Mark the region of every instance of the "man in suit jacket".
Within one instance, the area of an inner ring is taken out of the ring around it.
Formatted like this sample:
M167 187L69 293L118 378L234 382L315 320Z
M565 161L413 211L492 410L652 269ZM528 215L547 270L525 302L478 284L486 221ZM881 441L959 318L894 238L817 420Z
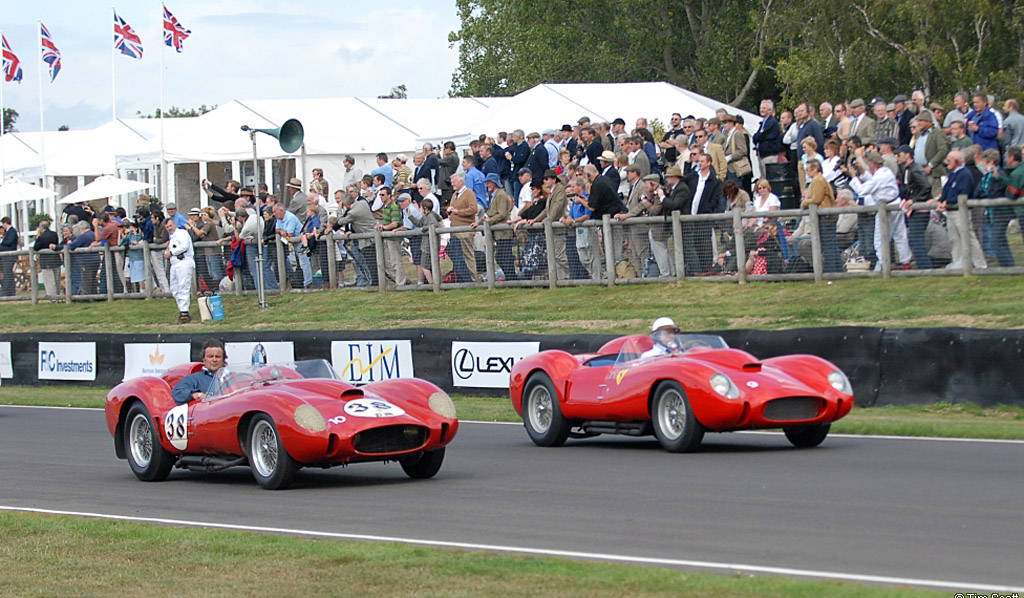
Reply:
M686 184L694 192L686 215L708 214L721 212L723 204L723 183L712 174L710 157L703 153L698 159L698 169L691 172ZM690 252L695 259L687 260L687 270L697 274L710 272L714 260L712 239L713 225L709 222L689 222L690 235L684 234L684 247L689 240Z
M589 163L584 169L584 175L591 184L590 196L583 201L582 205L591 212L591 218L598 221L602 221L605 214L612 217L627 210L625 208L617 193L618 183L617 179L614 183L607 176L599 174L598 167ZM622 260L622 247L623 243L622 228L618 226L612 226L613 265Z
M590 164L598 165L601 154L605 151L603 145L598 137L598 133L591 127L584 127L581 132L581 137L586 145L585 152L585 156Z
M706 132L698 130L695 135L696 141L694 145L699 147L699 151L691 149L691 152L696 151L701 154L707 154L710 156L714 172L716 176L719 180L724 181L728 172L728 163L724 149L724 145L711 142L706 140ZM692 162L696 167L696 159ZM687 170L684 174L688 174L691 170Z
M568 202L566 189L559 179L554 169L547 169L544 173L543 184L549 195L545 207L535 218L528 221L529 225L539 221L549 220L553 223L558 222L568 213ZM566 250L566 230L562 229L553 230L553 240L551 249L556 265L557 280L569 280L570 274Z
M439 197L443 207L449 206L453 192L453 188L450 180L452 175L458 171L460 161L456 152L455 144L449 141L444 144L442 152L443 156L439 161L439 165L437 183L437 187L440 192Z
M782 141L782 132L778 121L774 115L774 103L768 99L764 99L760 105L759 112L763 119L752 138L753 142L762 165L777 163L779 153L783 150ZM760 172L764 173L763 166Z
M616 219L623 220L646 216L651 204L648 188L641 179L643 175L642 170L637 164L632 164L626 167L626 175L630 185L630 191L626 203L626 212L615 215ZM638 276L642 276L645 262L649 252L648 232L651 226L644 224L635 224L626 227L630 241L631 250L629 258Z
M933 196L938 196L942 191L941 178L948 174L948 170L945 164L945 160L950 150L948 138L944 132L934 127L932 119L925 114L917 116L913 121L914 133L910 146L914 151L915 162L929 178Z
M366 201L359 200L358 196L346 192L341 199L344 209L343 213L336 222L336 230L340 230L348 225L348 233L372 233L375 229L377 223L370 209L370 204ZM357 286L377 285L377 278L378 274L374 238L365 238L351 243L351 253L356 264Z
M506 224L510 217L513 204L511 199L501 185L499 176L494 174L488 174L485 180L490 199L484 218L492 226L500 224ZM495 247L495 259L505 276L505 280L516 280L517 278L512 251L514 242L512 230L493 230L493 236Z
M860 138L864 145L870 145L875 143L875 120L866 114L866 105L863 99L857 98L850 102L851 116L850 136L856 136Z
M548 153L544 145L540 141L540 134L532 131L527 137L527 142L531 150L531 153L526 166L530 168L533 180L540 180L545 172L548 168Z
M602 154L597 165L600 175L608 179L612 186L612 188L617 190L620 182L620 175L614 165L615 157L613 152L606 150Z
M907 108L907 103L908 97L904 94L899 94L893 98L893 103L896 109L896 116L898 135L898 140L901 145L909 144L912 137L911 122L914 116Z
M640 178L641 178L651 173L651 164L646 152L642 149L643 141L639 136L634 136L627 139L628 155L630 165L637 165L640 169Z
M741 189L750 190L752 168L748 156L748 149L746 137L736 125L735 116L727 115L724 120L726 132L726 143L724 148L728 173L741 182Z
M839 124L839 117L834 113L832 104L828 102L823 102L819 107L820 121L825 137L829 137L833 136Z

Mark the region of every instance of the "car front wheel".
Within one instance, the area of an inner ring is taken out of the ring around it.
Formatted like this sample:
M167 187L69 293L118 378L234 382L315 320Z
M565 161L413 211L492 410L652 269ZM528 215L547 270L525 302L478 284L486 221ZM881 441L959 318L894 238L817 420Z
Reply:
M137 402L129 410L126 421L126 429L124 435L125 451L129 465L136 477L143 481L162 481L167 478L176 459L160 443L157 430L149 412L143 403Z
M271 490L284 489L290 485L296 472L299 467L297 462L288 454L283 445L275 425L271 417L265 414L259 414L253 418L250 424L248 438L248 454L253 475L261 487Z
M400 460L400 464L405 472L410 478L417 479L427 479L432 477L438 473L444 460L445 448L441 448L434 451L425 452L420 455L415 457L411 457Z
M651 415L655 436L664 449L670 452L691 452L700 446L705 430L701 423L696 419L682 386L676 382L664 382L658 388L652 403Z
M821 444L827 436L830 430L830 424L824 424L820 425L784 428L784 433L787 438L794 446L802 448L808 448L815 447Z
M544 447L554 447L561 446L569 436L570 424L562 415L558 401L558 396L550 379L546 374L536 373L530 377L524 389L523 415L524 425L531 439L536 445Z

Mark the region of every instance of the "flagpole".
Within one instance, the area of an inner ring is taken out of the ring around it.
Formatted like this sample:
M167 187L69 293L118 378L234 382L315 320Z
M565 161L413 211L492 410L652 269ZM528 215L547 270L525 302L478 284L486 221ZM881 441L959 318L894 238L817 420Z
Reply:
M160 104L159 108L160 128L160 157L161 163L160 174L161 192L160 201L165 206L169 200L167 196L168 190L167 169L168 167L165 155L164 134L165 136L164 125L164 48L166 46L161 35L160 52L160 75L159 79L160 93ZM164 7L161 2L161 24L163 27L164 11Z
M42 174L42 186L48 189L46 175L46 161L44 132L45 130L44 124L43 101L43 73L45 62L39 66L38 88L39 96L40 143L40 150ZM43 53L42 25L41 20L37 22L38 27L37 31L39 48L39 56L41 57Z
M3 91L6 80L6 72L0 75L0 185L6 180L5 166L3 157L4 153L3 134L4 136L6 125L6 119L4 111L4 100ZM0 39L3 39L3 31L0 29ZM13 71L13 63L12 68Z
M111 65L112 87L112 120L116 121L116 71L116 49L111 41ZM116 11L114 7L111 7L112 17L112 27L116 27ZM116 39L116 32L113 37Z

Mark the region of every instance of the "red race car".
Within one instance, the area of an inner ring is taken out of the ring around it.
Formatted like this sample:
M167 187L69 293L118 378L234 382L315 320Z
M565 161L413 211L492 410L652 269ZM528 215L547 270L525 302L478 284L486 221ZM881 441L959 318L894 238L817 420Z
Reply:
M174 367L161 378L143 377L128 380L113 388L106 397L105 414L117 456L126 460L140 481L165 480L174 466L199 471L213 471L248 464L259 485L270 490L288 487L299 467L326 467L373 461L397 461L411 478L430 478L440 470L446 446L459 430L455 407L449 395L431 383L416 379L385 380L357 388L341 380L326 360L313 360L282 364L222 368L205 398L177 406L170 393L180 379L203 366L195 362Z
M782 428L790 442L799 447L815 447L825 439L832 423L847 414L853 405L853 392L847 376L834 364L813 355L790 355L761 360L744 351L730 348L720 336L677 334L667 345L655 346L655 334L620 337L607 343L595 354L572 355L560 350L546 350L521 360L512 368L510 389L513 406L522 417L529 436L539 446L561 446L568 437L586 437L601 434L654 435L668 452L689 452L699 447L706 431L721 432L748 429Z

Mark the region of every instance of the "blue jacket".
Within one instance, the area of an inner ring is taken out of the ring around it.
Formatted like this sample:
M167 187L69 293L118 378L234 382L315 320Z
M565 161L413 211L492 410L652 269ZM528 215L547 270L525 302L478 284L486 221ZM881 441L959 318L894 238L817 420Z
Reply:
M997 135L998 137L999 125L998 119L991 108L987 108L979 113L973 110L968 113L966 119L968 123L977 123L979 127L977 131L969 132L971 139L984 150L989 149L999 149Z
M465 185L473 192L477 199L486 201L487 193L484 174L475 167L472 167L465 171Z
M14 226L10 226L0 241L0 251L16 251L18 248L18 233Z
M758 130L753 136L753 140L759 156L766 157L776 155L782 151L782 134L779 122L772 116L770 115L762 121Z
M531 153L527 164L531 171L533 179L538 180L542 180L543 175L548 167L548 152L542 143L537 143Z
M197 392L208 393L216 377L214 373L210 371L204 366L202 369L181 379L175 386L172 392L172 396L176 404L184 404L192 400L192 393Z
M960 195L964 195L970 198L973 194L975 185L973 176L967 168L961 167L950 173L944 186L940 200L946 202L948 207L956 205Z

